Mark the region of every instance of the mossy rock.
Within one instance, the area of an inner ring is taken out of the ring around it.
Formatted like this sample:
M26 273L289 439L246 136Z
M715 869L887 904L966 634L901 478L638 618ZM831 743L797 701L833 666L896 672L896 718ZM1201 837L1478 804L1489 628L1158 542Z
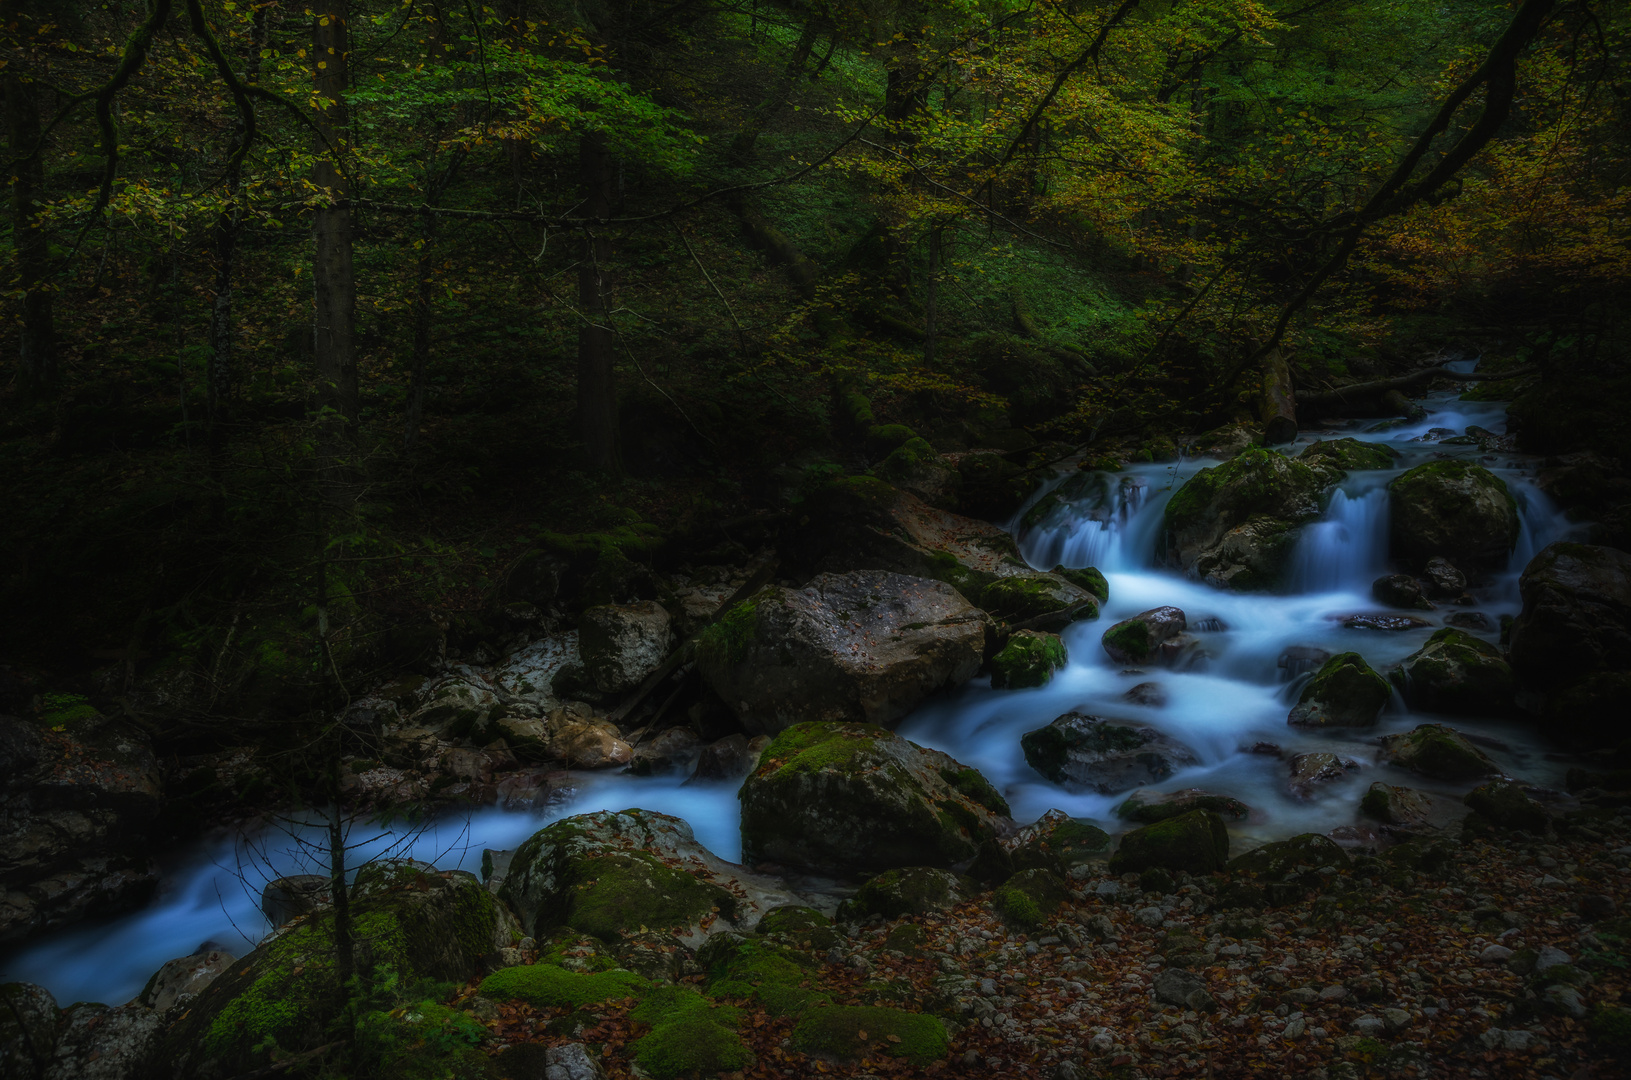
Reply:
M488 1035L487 1029L469 1015L434 1002L424 1001L396 1010L365 1013L357 1021L355 1043L357 1056L374 1074L407 1080L489 1080L498 1076L493 1059L480 1049Z
M793 1015L814 1004L827 1002L831 999L815 985L817 972L806 956L755 935L727 932L714 935L698 954L698 962L704 969L707 980L707 994L713 998L757 999L772 1015Z
M1434 556L1444 556L1459 568L1503 569L1518 538L1519 524L1516 501L1508 490L1504 481L1483 467L1458 458L1425 463L1408 471L1389 484L1392 555L1421 565Z
M1057 631L1077 620L1098 618L1100 600L1091 592L1056 574L1023 573L999 577L983 588L979 595L978 605L997 618L1012 623L1031 623L1034 628Z
M1111 842L1109 834L1090 821L1071 817L1058 810L1050 810L1035 823L1020 830L1011 842L1010 863L1015 870L1042 869L1067 876L1073 868L1105 858Z
M839 939L831 919L815 909L800 905L784 905L767 911L754 929L760 935L789 941L817 951L825 951L837 944Z
M1266 882L1281 882L1293 877L1316 872L1323 868L1346 870L1349 865L1348 855L1327 836L1309 833L1261 846L1232 860L1227 868L1231 873L1249 875Z
M1341 470L1354 471L1393 468L1399 453L1385 444L1369 443L1348 437L1329 440L1319 440L1312 443L1303 451L1302 458L1307 459L1319 459Z
M1182 768L1200 763L1194 751L1150 726L1110 720L1074 711L1058 717L1046 727L1023 734L1020 742L1027 763L1043 777L1066 786L1093 790L1109 794L1163 781Z
M715 1005L690 988L664 987L654 990L629 1015L634 1022L651 1025L652 1030L631 1045L633 1060L643 1073L657 1080L668 1080L684 1076L713 1076L746 1068L756 1060L736 1031L742 1019L738 1009Z
M1405 659L1389 676L1409 704L1416 709L1460 715L1504 715L1512 711L1516 684L1512 670L1499 648L1462 630L1446 627L1434 633L1422 648Z
M1407 732L1388 736L1382 740L1382 759L1423 775L1442 780L1465 781L1498 774L1500 770L1496 763L1458 732L1444 725L1426 724Z
M912 428L901 424L880 424L871 426L867 433L868 441L876 450L886 453L902 446L920 437Z
M1019 689L1043 686L1051 680L1055 671L1062 669L1067 665L1066 647L1057 634L1022 630L1010 635L1007 644L991 659L992 687Z
M864 724L815 722L796 725L775 736L741 789L743 850L747 862L767 861L844 873L922 865L949 866L975 856L981 842L1006 829L1007 805L978 772L937 751L924 749L882 728Z
M1360 810L1362 814L1385 824L1407 828L1416 828L1427 824L1430 806L1427 796L1411 789L1378 782L1373 783L1361 799Z
M896 919L910 915L920 916L949 911L973 898L979 891L976 883L948 870L931 867L910 867L884 872L869 879L840 909L840 918L855 921L877 913L887 919Z
M1112 811L1117 817L1136 822L1151 824L1188 813L1197 809L1212 811L1227 820L1244 820L1250 813L1250 807L1235 798L1194 788L1165 793L1155 792L1147 788L1137 790Z
M627 971L573 972L551 964L535 964L505 968L484 979L478 988L482 995L499 1000L516 1000L538 1007L580 1008L609 1001L641 997L653 985L643 977Z
M1587 1020L1587 1032L1596 1043L1622 1054L1631 1053L1631 1010L1613 1006L1601 1005L1594 1010Z
M1498 780L1477 787L1463 798L1464 805L1498 827L1543 834L1547 831L1551 819L1543 806L1528 795L1522 785L1504 780Z
M1304 687L1288 717L1288 723L1295 726L1318 727L1366 727L1374 725L1381 711L1389 702L1392 693L1387 680L1373 670L1357 652L1347 652L1330 657Z
M811 1009L803 1015L790 1036L792 1048L816 1057L848 1062L874 1055L886 1054L921 1068L947 1057L950 1051L950 1039L943 1024L934 1016L878 1006L827 1006Z
M1282 581L1296 545L1296 527L1319 516L1324 490L1342 477L1341 471L1318 457L1313 463L1290 459L1267 449L1250 449L1224 464L1197 472L1169 500L1162 520L1167 541L1166 562L1220 586L1236 589L1276 588Z
M1226 825L1218 814L1204 809L1197 809L1129 832L1122 837L1120 846L1109 862L1112 873L1137 872L1153 867L1199 874L1222 870L1228 861L1229 839Z
M1056 565L1051 573L1066 580L1094 596L1102 603L1109 600L1109 586L1104 576L1097 568L1091 567L1077 569L1067 568L1062 565Z
M1028 929L1034 929L1044 924L1069 897L1069 889L1065 881L1056 873L1046 869L1034 868L1018 871L994 891L993 902L999 914L1011 924Z

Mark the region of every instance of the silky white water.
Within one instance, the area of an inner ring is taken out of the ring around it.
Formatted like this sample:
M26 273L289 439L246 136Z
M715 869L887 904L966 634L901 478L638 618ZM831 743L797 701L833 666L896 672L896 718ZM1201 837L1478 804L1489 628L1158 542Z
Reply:
M1354 824L1359 796L1373 780L1391 775L1374 763L1376 738L1438 717L1408 713L1397 699L1375 728L1349 732L1305 732L1287 727L1286 715L1308 665L1278 663L1289 647L1359 652L1381 672L1413 652L1456 610L1480 610L1496 627L1502 614L1517 614L1517 574L1538 549L1569 534L1571 527L1531 481L1529 458L1440 445L1431 430L1504 429L1504 405L1427 398L1428 418L1366 434L1367 423L1301 435L1293 455L1314 439L1351 434L1401 451L1394 469L1352 473L1333 495L1323 521L1304 531L1286 595L1225 593L1154 565L1163 508L1177 487L1212 460L1136 466L1083 483L1068 510L1018 534L1021 551L1038 568L1099 566L1111 592L1100 618L1065 630L1070 663L1045 688L994 691L986 678L931 701L905 720L901 733L980 769L1009 798L1016 821L1029 822L1054 806L1118 830L1112 811L1126 796L1071 792L1042 779L1024 760L1019 737L1072 709L1151 725L1194 748L1201 764L1172 776L1161 790L1198 787L1234 796L1254 808L1250 819L1233 827L1237 839L1248 842ZM272 876L319 871L288 837L263 836L245 866L245 848L221 837L172 860L156 900L144 911L51 935L0 962L0 981L23 980L43 984L61 1000L128 1001L162 963L210 941L241 955L269 929L258 909L260 889ZM1369 583L1387 570L1387 483L1408 468L1444 454L1475 458L1505 480L1519 504L1523 529L1507 571L1474 588L1477 606L1420 613L1432 626L1401 632L1344 629L1338 617L1384 610L1370 598ZM706 847L728 860L740 858L739 810L733 785L682 785L679 778L579 774L573 797L544 811L524 813L488 809L442 821L392 853L476 871L484 848L511 849L548 822L572 813L637 806L685 818ZM1185 670L1125 671L1104 653L1099 637L1116 621L1161 604L1181 607L1204 646L1205 660ZM1448 722L1476 739L1511 774L1542 785L1557 785L1565 765L1548 759L1542 738L1524 721L1456 717ZM1360 762L1361 768L1305 801L1289 794L1287 756L1307 750L1330 750ZM1159 708L1133 704L1123 696L1133 685L1160 682L1167 699ZM354 865L405 838L406 830L382 837L350 856ZM1456 797L1463 791L1393 773L1391 780ZM1283 756L1251 751L1260 742L1278 746ZM1059 484L1034 495L1027 509Z

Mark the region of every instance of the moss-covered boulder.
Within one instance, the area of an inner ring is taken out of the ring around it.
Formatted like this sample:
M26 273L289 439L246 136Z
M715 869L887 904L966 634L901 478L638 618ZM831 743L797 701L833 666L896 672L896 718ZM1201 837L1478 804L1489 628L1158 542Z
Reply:
M1072 817L1060 810L1050 809L1036 822L1022 828L1013 836L1001 842L1016 870L1043 869L1066 876L1077 867L1105 858L1112 842L1109 834L1090 821Z
M1326 836L1310 833L1263 845L1230 861L1227 868L1231 873L1252 875L1261 880L1276 882L1303 875L1316 874L1323 869L1345 870L1349 865L1348 856L1336 843Z
M1389 574L1375 580L1371 587L1372 597L1380 603L1396 608L1424 610L1432 610L1436 607L1426 596L1422 583L1408 574Z
M493 1060L482 1048L489 1035L487 1028L467 1013L427 999L398 1009L370 1011L358 1017L355 1034L356 1058L371 1074L407 1080L490 1080L494 1077Z
M1386 680L1372 669L1358 653L1349 652L1330 657L1304 687L1288 716L1288 723L1294 726L1317 727L1366 727L1374 725L1378 716L1391 697L1391 690Z
M1546 833L1550 820L1545 808L1529 794L1521 784L1505 780L1496 780L1478 787L1464 796L1463 803L1482 818L1498 827L1538 833Z
M1169 660L1181 649L1187 624L1186 616L1181 609L1171 606L1163 606L1148 610L1114 624L1104 632L1100 640L1107 654L1117 663L1139 664Z
M1031 868L1016 872L993 892L993 904L1000 916L1011 925L1029 930L1042 926L1070 896L1070 890L1064 879L1052 870L1041 868Z
M703 678L751 733L772 734L806 721L855 721L892 726L933 691L965 682L982 666L987 617L944 582L883 572L817 575L803 590L772 585L731 610L696 640L696 659Z
M1446 628L1435 632L1421 649L1407 657L1389 676L1410 706L1422 710L1460 715L1501 715L1512 711L1516 684L1511 667L1497 647L1460 629Z
M769 862L832 872L880 871L914 865L948 866L974 856L981 843L1008 831L1009 808L998 792L980 774L939 751L926 749L871 724L810 723L788 728L774 739L740 790L744 861Z
M806 953L767 938L737 933L725 933L714 937L698 955L698 963L703 969L707 995L719 999L758 1000L772 1015L794 1015L814 1005L830 1003L830 996L818 987L819 965Z
M1518 679L1548 695L1547 719L1560 730L1598 742L1617 741L1629 735L1622 720L1631 685L1624 675L1631 667L1631 553L1608 547L1558 542L1542 550L1526 567L1519 583L1524 607L1512 626L1510 656Z
M978 883L947 870L931 867L911 867L884 872L869 879L840 909L840 918L849 920L865 918L875 913L889 919L948 911L973 898L979 891Z
M1109 794L1164 781L1180 769L1199 764L1199 758L1192 749L1149 726L1088 715L1073 711L1057 718L1047 726L1024 734L1020 740L1027 763L1044 777L1058 784Z
M708 1077L737 1072L754 1064L755 1057L737 1032L742 1016L737 1008L712 1003L694 990L678 987L657 988L628 1015L637 1023L651 1025L651 1030L632 1045L633 1060L643 1074L658 1080L674 1080L679 1077ZM564 1077L584 1074L561 1072Z
M1384 444L1368 443L1349 437L1329 440L1316 440L1304 450L1302 456L1306 463L1312 464L1317 460L1344 471L1357 471L1392 468L1399 452Z
M579 649L586 677L597 691L608 694L622 694L635 688L665 660L672 640L671 617L666 609L651 600L627 605L602 605L585 609L579 621Z
M1060 574L1031 572L1014 574L997 578L979 592L979 605L995 618L1011 623L1023 623L1034 629L1057 631L1077 620L1098 618L1100 598Z
M810 1009L802 1016L789 1038L792 1047L814 1057L842 1062L856 1061L869 1056L885 1056L897 1058L914 1067L923 1068L947 1057L950 1051L950 1039L943 1024L933 1016L880 1006L827 1006Z
M1067 658L1064 643L1057 634L1023 630L1012 634L1005 645L991 660L992 686L999 688L1025 688L1042 686L1051 680L1055 671L1066 666Z
M571 971L553 964L541 963L505 968L483 979L479 988L482 995L499 1001L519 1001L540 1008L556 1007L574 1009L610 1001L641 996L651 988L651 982L632 972L618 969L588 972Z
M875 473L884 480L933 504L943 506L956 506L961 477L955 466L940 455L927 440L915 435L892 449L874 468Z
M1252 449L1219 466L1201 470L1172 496L1164 511L1165 556L1167 563L1215 585L1240 590L1271 590L1282 584L1303 525L1320 515L1322 492L1343 475L1340 470L1318 457L1312 464L1263 449Z
M1117 817L1136 822L1149 824L1185 814L1197 809L1209 810L1226 820L1238 821L1246 819L1251 811L1249 806L1237 799L1197 788L1182 789L1170 792L1156 792L1148 788L1135 791L1112 811Z
M1421 566L1434 556L1443 556L1462 568L1503 569L1518 536L1519 523L1516 502L1502 480L1483 467L1459 458L1430 462L1411 469L1390 483L1391 550L1394 556Z
M157 1060L173 1063L171 1075L179 1077L231 1077L269 1064L274 1053L295 1053L330 1041L337 1009L345 999L335 974L333 909L323 907L262 944L210 983L163 1037ZM351 906L358 960L406 985L420 979L463 982L478 974L486 957L499 947L510 945L509 925L494 899L474 876L460 871L440 872L400 862L363 868L354 884Z
M1430 797L1419 791L1378 781L1371 784L1360 802L1360 813L1384 824L1407 830L1420 829L1429 826L1432 803Z
M1103 574L1096 567L1076 568L1069 568L1056 564L1051 573L1072 583L1093 595L1102 603L1109 600L1109 585Z
M1465 781L1499 774L1501 770L1495 762L1457 731L1444 725L1424 724L1410 731L1387 736L1383 739L1379 759L1431 778L1455 781Z
M834 947L840 941L830 918L815 909L802 905L786 905L768 911L755 928L755 932L772 940L783 941L804 949L822 952Z
M1109 864L1113 873L1139 872L1153 867L1175 872L1208 873L1223 869L1228 860L1229 842L1227 827L1220 816L1210 810L1198 809L1133 830L1122 837L1120 845Z
M660 932L693 949L718 929L754 925L766 910L799 900L780 883L718 859L697 842L689 826L681 818L633 808L622 812L601 811L562 819L533 835L516 851L498 895L517 913L526 932L541 938L554 928L566 927L613 945L646 931Z

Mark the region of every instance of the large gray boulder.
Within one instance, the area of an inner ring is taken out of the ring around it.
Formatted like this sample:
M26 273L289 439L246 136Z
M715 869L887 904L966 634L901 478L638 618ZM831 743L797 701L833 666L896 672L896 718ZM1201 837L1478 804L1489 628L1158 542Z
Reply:
M1219 466L1201 470L1171 497L1164 512L1166 562L1213 584L1238 590L1270 590L1283 584L1302 526L1319 516L1323 491L1344 474L1321 456L1309 462L1254 448Z
M1515 673L1522 682L1549 695L1547 719L1571 733L1603 742L1626 738L1625 705L1631 693L1631 555L1616 548L1561 542L1547 546L1526 567L1519 583L1524 607L1512 626L1510 656Z
M1288 723L1294 726L1315 727L1367 727L1375 724L1378 716L1391 697L1391 691L1386 680L1372 669L1358 653L1349 652L1330 657L1302 690L1298 701L1288 714Z
M1421 567L1435 556L1443 556L1457 566L1491 570L1504 568L1518 535L1519 524L1516 502L1502 480L1484 467L1457 458L1431 462L1412 468L1390 483L1391 554Z
M663 663L668 654L672 638L671 617L661 605L649 600L628 605L606 605L587 608L582 614L579 627L579 648L586 677L596 690L608 694L621 694L634 689Z
M1147 725L1107 719L1075 711L1060 716L1047 726L1027 733L1020 739L1027 762L1042 775L1055 783L1110 794L1165 781L1180 769L1199 764L1199 758L1190 748Z
M1389 677L1412 708L1459 715L1501 715L1513 710L1515 684L1512 669L1497 647L1462 630L1448 627L1434 633L1422 648L1404 659Z
M770 586L733 608L698 638L696 661L705 680L751 733L775 734L795 724L813 721L856 721L892 727L934 690L967 682L981 667L988 617L941 581L876 571L821 575L803 589Z
M1379 761L1393 764L1432 778L1453 781L1464 781L1501 774L1499 766L1458 731L1443 725L1423 724L1410 731L1383 737Z
M1187 621L1184 611L1172 606L1163 606L1145 611L1112 625L1101 637L1101 644L1112 660L1124 664L1139 664L1172 660L1179 654L1188 640L1185 636Z
M167 961L149 980L134 1002L159 1013L166 1013L177 1005L183 1005L190 1001L236 961L237 957L223 950L212 949Z
M59 1011L54 996L42 986L25 983L0 983L0 1076L32 1079L43 1074L55 1051L59 1030Z
M160 807L160 771L146 735L128 724L104 717L83 701L60 700L38 720L0 716L0 945L89 917L127 909L143 903L157 883L157 872L149 854L149 827Z
M837 874L885 870L917 865L947 867L974 857L982 843L1013 831L1007 803L982 775L941 752L923 748L878 726L847 723L806 723L785 730L766 748L741 790L743 861L776 863Z
M42 1080L135 1080L149 1073L154 1066L166 1013L134 1003L117 1007L94 1003L78 1003L64 1011L60 1036Z

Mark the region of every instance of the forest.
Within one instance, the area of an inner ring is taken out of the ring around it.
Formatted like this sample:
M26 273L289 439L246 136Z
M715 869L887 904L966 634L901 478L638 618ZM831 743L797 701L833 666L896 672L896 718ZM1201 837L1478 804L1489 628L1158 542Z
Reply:
M1631 455L1631 6L1580 0L4 0L0 30L7 180L0 348L0 966L0 1058L6 1078L902 1076L1611 1076L1631 1056L1631 918L1631 810ZM199 861L231 862L250 903L152 928ZM434 824L464 814L468 857L421 851ZM1435 954L1449 974L1426 981L1389 963ZM1340 995L1288 972L1299 951Z

